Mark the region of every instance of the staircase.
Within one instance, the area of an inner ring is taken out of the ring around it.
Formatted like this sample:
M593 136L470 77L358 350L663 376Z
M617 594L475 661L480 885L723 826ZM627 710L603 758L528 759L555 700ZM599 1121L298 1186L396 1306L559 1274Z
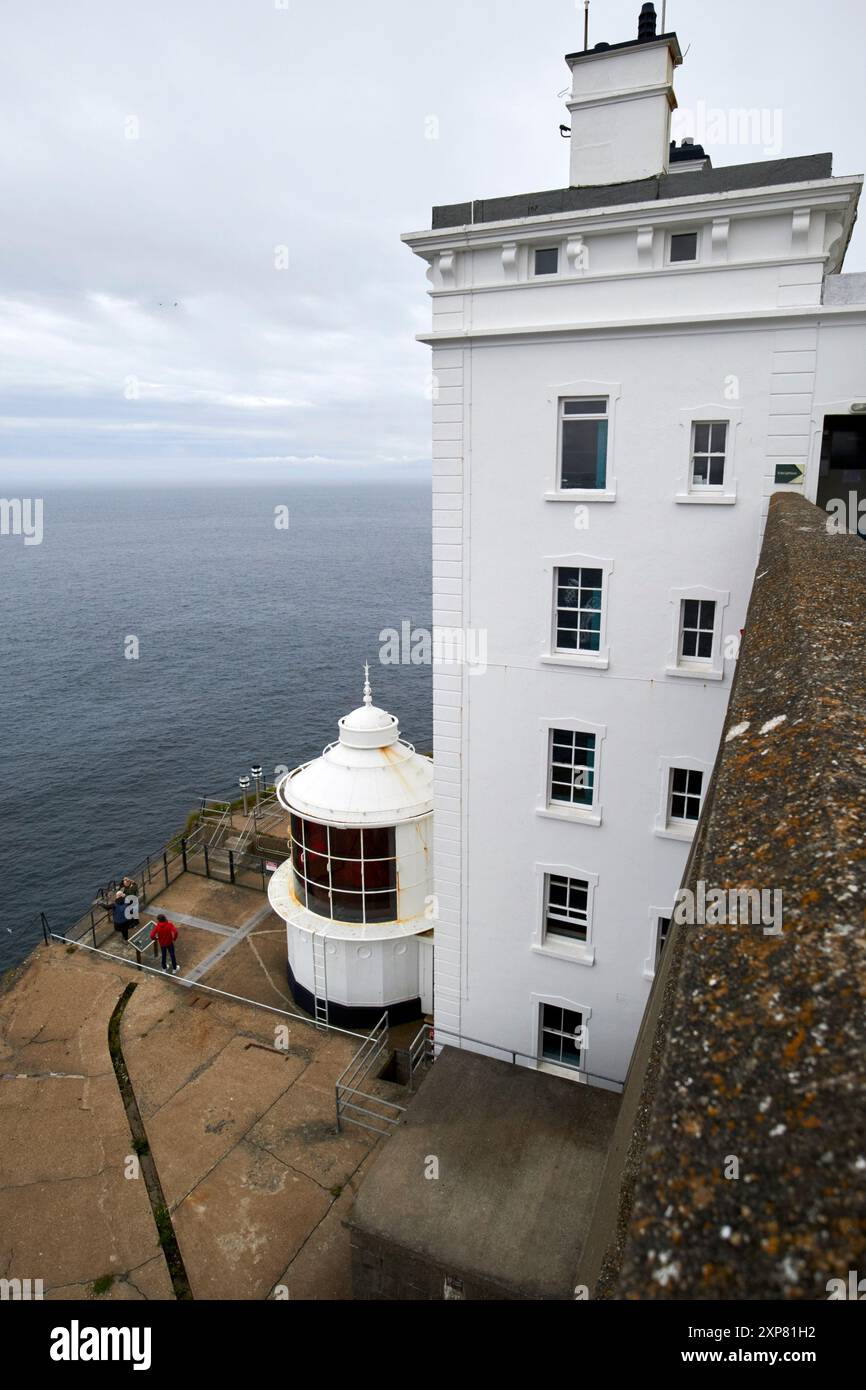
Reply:
M202 798L201 805L200 825L202 829L202 839L209 849L215 849L219 847L225 832L231 823L232 808L228 802Z

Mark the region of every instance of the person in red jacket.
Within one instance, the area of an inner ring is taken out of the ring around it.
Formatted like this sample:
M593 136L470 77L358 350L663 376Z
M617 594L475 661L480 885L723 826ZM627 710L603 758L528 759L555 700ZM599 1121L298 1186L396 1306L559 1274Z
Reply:
M172 964L170 972L178 973L179 969L176 959L174 943L179 935L176 926L166 918L165 914L158 914L156 922L150 934L150 938L157 941L161 949L162 968L166 969L167 954L170 954Z

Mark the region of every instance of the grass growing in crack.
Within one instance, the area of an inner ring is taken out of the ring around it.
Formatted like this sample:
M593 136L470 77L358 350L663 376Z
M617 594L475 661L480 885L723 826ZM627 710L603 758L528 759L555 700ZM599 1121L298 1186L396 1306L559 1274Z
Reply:
M111 1288L114 1282L115 1276L111 1273L100 1276L91 1283L91 1291L94 1296L98 1297L108 1292Z
M173 1230L168 1209L164 1206L157 1206L154 1212L158 1233L158 1238L160 1246L164 1248L173 1244L174 1238Z

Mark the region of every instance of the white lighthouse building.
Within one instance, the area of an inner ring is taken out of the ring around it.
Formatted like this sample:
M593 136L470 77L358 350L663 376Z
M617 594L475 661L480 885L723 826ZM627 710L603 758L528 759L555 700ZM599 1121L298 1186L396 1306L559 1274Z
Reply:
M427 266L433 329L421 339L433 348L434 626L486 635L486 667L441 664L434 672L436 899L435 1017L439 1042L501 1049L527 1064L607 1086L623 1082L716 756L769 497L778 487L799 488L810 500L866 499L866 276L840 275L863 178L833 176L829 153L714 168L701 146L670 143L674 71L683 60L676 34L657 34L653 5L643 5L637 37L570 54L571 165L568 187L434 207L431 227L403 238Z
M367 670L362 706L339 720L339 737L320 757L288 773L277 785L277 798L290 814L290 857L273 875L268 889L271 906L287 923L288 975L294 999L319 1021L350 1027L372 1026L387 1009L390 1023L409 1021L432 1009L432 763L401 738L397 718L374 705Z

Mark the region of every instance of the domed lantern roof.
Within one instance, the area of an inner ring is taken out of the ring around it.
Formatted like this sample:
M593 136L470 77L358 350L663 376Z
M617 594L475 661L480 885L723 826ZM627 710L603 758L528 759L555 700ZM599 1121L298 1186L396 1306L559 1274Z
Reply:
M363 704L338 721L339 739L324 750L322 756L288 774L276 785L279 802L291 813L320 822L349 826L392 826L431 813L433 805L433 768L430 760L418 754L410 743L400 739L398 718L373 704L368 669L366 665Z
M369 665L365 663L365 680L362 705L338 721L341 742L345 747L360 748L384 748L399 741L399 724L397 718L372 704L372 693L369 677Z

